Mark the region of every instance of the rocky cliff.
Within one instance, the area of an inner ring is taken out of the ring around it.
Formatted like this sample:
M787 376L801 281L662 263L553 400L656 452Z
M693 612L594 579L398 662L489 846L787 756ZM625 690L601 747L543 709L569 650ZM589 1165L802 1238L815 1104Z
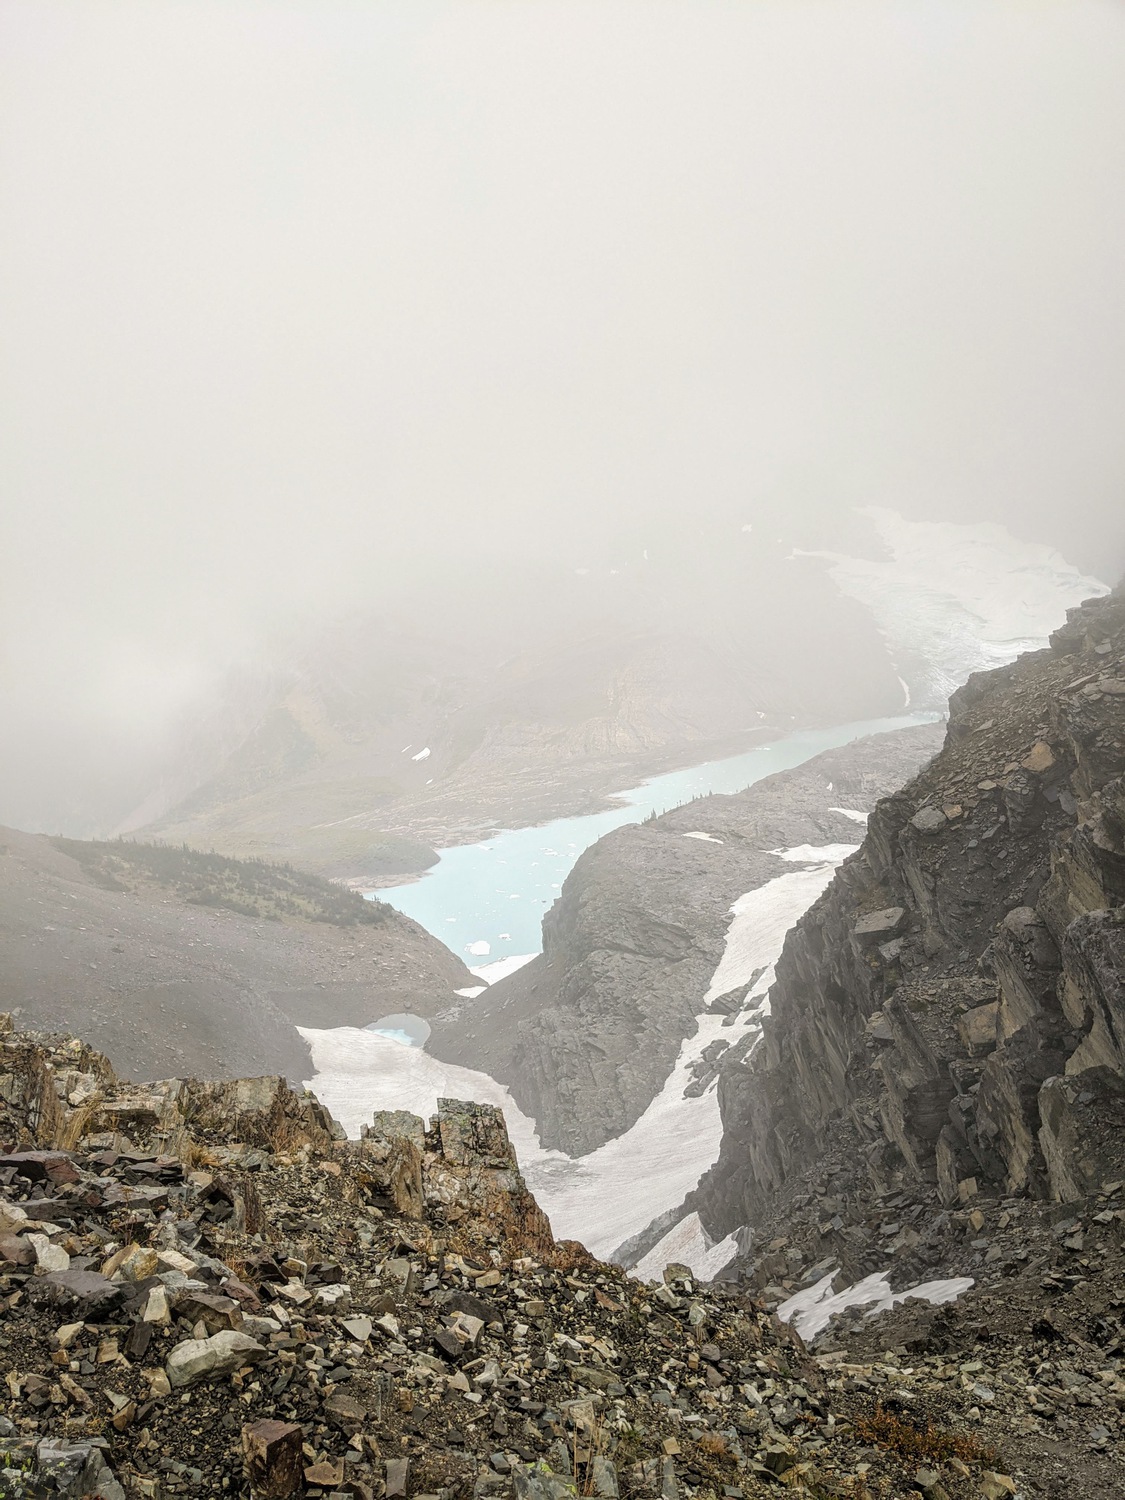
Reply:
M863 845L785 942L762 1042L747 1056L730 1058L719 1081L725 1135L720 1160L701 1186L694 1202L714 1234L749 1225L756 1231L749 1259L761 1279L777 1279L817 1260L871 1271L898 1253L904 1265L939 1260L951 1209L1026 1198L1074 1204L1118 1185L1125 1169L1125 592L1118 591L1071 612L1048 649L971 679L952 699L946 746L915 780L874 809ZM959 1258L978 1274L1005 1256L985 1239Z
M939 726L923 725L856 741L765 779L739 794L704 797L655 819L617 829L582 854L544 921L544 954L464 1008L436 1019L428 1050L489 1073L509 1087L521 1109L536 1119L542 1143L579 1155L624 1132L641 1115L669 1075L683 1039L692 1034L723 950L733 901L792 867L771 851L801 845L856 843L864 812L932 755L942 740Z

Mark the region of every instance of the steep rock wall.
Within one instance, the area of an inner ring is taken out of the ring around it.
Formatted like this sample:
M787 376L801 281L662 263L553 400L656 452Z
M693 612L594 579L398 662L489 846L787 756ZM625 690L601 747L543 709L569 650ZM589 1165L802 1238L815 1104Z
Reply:
M713 1235L772 1221L827 1164L857 1199L927 1184L946 1206L972 1198L978 1187L1071 1201L1122 1170L1125 1148L1125 594L1122 589L1071 612L1049 648L990 673L976 674L953 698L944 750L912 783L877 806L862 847L787 939L762 1041L747 1059L731 1059L719 1079L725 1138L720 1159L692 1200ZM830 1233L821 1248L839 1251Z

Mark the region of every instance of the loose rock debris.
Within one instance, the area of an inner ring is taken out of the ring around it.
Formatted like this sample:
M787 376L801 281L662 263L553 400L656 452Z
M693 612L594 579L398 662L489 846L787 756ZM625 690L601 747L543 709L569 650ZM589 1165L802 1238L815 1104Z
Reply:
M950 1378L927 1361L814 1359L794 1332L737 1286L699 1287L681 1266L650 1287L554 1238L522 1180L498 1110L445 1100L429 1129L411 1116L378 1116L361 1142L343 1142L319 1104L277 1080L125 1086L80 1041L8 1033L0 1037L0 1215L0 1354L7 1372L0 1409L0 1495L101 1497L349 1495L360 1500L509 1496L737 1500L782 1493L850 1497L1015 1495L1023 1482L966 1421L966 1404L1003 1399L1003 1372L968 1370Z

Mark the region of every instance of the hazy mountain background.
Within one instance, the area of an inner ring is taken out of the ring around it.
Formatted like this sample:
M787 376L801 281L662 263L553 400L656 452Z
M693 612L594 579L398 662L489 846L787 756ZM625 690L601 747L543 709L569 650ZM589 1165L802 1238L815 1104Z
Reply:
M1125 10L1099 0L1060 3L644 4L400 4L9 0L0 13L0 189L8 228L0 248L0 715L0 821L82 834L145 826L207 833L213 813L276 783L295 804L241 809L257 826L328 823L356 798L305 794L312 766L408 800L459 771L480 784L575 756L627 757L741 734L747 713L809 718L895 711L906 642L892 643L855 570L793 551L884 561L894 552L857 508L884 507L913 522L1001 523L1019 543L1055 548L1080 575L1113 580L1124 568L1125 226ZM426 844L442 819L417 801L376 832Z

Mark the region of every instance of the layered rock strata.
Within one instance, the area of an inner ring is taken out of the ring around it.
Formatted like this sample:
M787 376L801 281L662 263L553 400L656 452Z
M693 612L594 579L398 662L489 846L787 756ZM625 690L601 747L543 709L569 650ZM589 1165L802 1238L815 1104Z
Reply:
M952 699L946 746L915 780L875 808L861 849L787 939L761 1044L748 1056L729 1058L719 1081L724 1130L721 1158L693 1200L711 1231L783 1223L801 1190L832 1171L840 1211L819 1216L826 1231L807 1251L846 1256L849 1213L855 1222L883 1195L929 1193L948 1208L982 1193L1076 1202L1125 1174L1125 593L1120 590L1071 612L1047 649L970 680Z

